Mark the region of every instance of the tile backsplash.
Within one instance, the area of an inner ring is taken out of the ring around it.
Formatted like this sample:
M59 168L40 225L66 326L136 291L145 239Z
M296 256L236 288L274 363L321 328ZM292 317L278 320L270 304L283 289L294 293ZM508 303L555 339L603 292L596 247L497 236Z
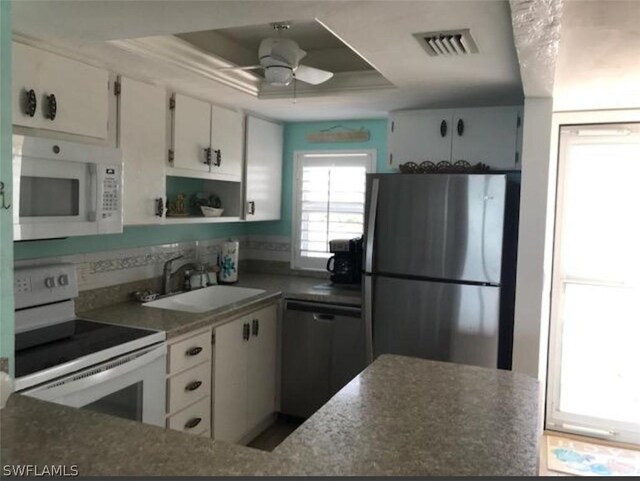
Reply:
M192 241L82 254L77 254L54 257L16 261L16 267L31 265L39 265L51 263L75 263L78 279L79 289L83 291L155 278L161 276L164 263L171 258L182 255L183 258L175 262L174 269L185 263L196 262L211 264L216 262L220 243L229 239L229 237L200 241ZM236 236L232 239L240 241L240 261L251 259L274 261L288 261L290 257L290 238L282 236Z

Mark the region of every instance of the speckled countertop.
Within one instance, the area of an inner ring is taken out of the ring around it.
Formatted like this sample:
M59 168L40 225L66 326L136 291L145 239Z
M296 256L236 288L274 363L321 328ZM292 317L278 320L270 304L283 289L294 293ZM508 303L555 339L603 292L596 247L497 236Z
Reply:
M539 382L526 376L509 372L388 355L383 355L353 380L288 438L271 454L82 410L65 407L14 395L1 413L1 464L76 464L81 475L392 475L396 476L463 475L537 475Z
M282 297L321 302L356 305L361 305L360 289L353 289L329 287L324 279L311 277L265 274L244 273L236 286L264 289L265 293L205 313L192 313L147 307L135 302L124 302L79 313L83 317L99 321L165 331L168 339L208 326L219 326L232 319L273 302Z

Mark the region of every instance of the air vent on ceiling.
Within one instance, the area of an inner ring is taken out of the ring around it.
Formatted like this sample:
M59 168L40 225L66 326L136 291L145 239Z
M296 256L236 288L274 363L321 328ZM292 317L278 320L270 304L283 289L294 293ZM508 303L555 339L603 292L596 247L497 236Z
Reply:
M440 32L431 32L414 34L414 36L430 56L451 56L466 55L478 52L478 48L468 28L463 30L456 30Z

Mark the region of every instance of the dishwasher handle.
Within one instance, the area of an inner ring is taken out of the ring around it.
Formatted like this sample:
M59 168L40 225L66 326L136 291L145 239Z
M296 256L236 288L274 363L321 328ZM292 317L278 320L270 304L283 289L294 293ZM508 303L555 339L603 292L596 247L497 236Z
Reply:
M285 306L285 311L293 311L308 312L313 314L315 320L327 321L331 321L335 319L335 316L340 316L360 318L361 316L361 307L333 304L328 304L308 302L298 301L286 301Z
M332 322L335 320L335 316L331 314L317 313L313 313L313 318L315 321L322 322Z

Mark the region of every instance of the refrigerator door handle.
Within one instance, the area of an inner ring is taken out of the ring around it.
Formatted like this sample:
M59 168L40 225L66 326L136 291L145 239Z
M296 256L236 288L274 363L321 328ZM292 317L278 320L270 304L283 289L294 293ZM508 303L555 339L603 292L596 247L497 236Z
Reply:
M367 365L373 363L373 339L372 332L373 318L372 320L373 312L373 277L369 275L363 275L364 307L363 315L365 334L365 350Z
M365 272L371 273L373 269L373 249L378 202L379 186L379 179L375 178L372 181L371 190L371 194L368 217L367 231L366 233Z

